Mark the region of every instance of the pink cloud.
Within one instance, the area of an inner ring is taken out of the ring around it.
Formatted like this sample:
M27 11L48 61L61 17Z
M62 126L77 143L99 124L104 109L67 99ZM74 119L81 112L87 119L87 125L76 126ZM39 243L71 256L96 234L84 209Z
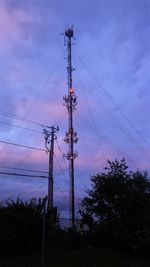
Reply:
M82 169L80 168L86 169L86 168L97 171L101 171L107 164L107 159L113 159L117 158L117 156L116 152L113 147L109 144L103 144L102 147L99 145L96 150L95 153L84 153L83 155L82 151L85 151L81 149L81 151L79 154L77 159L76 160L76 167ZM92 152L92 147L91 150ZM103 148L103 153L102 151Z
M6 146L4 152L3 149L1 155L0 160L2 165L3 164L7 166L14 166L19 165L17 166L21 167L25 164L27 167L27 164L37 166L37 168L40 168L40 166L45 165L46 165L47 157L46 153L41 151L27 149L19 147L15 148L17 147L12 146L8 145L10 146Z
M21 33L22 31L20 26L19 23L21 23L25 21L30 19L29 14L26 13L22 10L20 10L16 9L15 12L10 12L10 10L6 8L6 7L2 2L0 5L0 41L1 45L8 44L9 46L9 42L17 40L16 41L21 37Z

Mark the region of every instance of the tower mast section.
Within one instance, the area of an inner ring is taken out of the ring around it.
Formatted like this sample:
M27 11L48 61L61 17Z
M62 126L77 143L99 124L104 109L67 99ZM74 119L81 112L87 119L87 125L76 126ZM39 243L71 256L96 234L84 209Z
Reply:
M74 190L74 160L77 155L78 154L74 152L74 143L78 142L77 134L74 130L73 125L73 112L77 103L77 98L74 93L74 91L72 87L72 74L73 70L72 65L72 46L73 30L74 29L70 28L65 30L65 39L67 46L67 63L68 83L68 95L64 97L64 101L68 111L68 131L66 134L65 142L68 143L69 147L69 152L65 155L69 161L69 213L72 225L74 225L73 224L75 220L75 211Z

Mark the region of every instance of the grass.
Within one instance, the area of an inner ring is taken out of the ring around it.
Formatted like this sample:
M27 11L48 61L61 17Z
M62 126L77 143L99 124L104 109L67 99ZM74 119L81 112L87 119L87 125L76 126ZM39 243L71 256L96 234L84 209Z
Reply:
M69 249L49 250L49 253L47 253L46 263L42 266L47 267L150 267L150 262L143 259L139 259L133 260L131 256L125 253L119 251L106 249L96 249L91 248L87 249ZM38 255L29 255L25 255L6 257L0 260L0 267L42 267L40 254Z

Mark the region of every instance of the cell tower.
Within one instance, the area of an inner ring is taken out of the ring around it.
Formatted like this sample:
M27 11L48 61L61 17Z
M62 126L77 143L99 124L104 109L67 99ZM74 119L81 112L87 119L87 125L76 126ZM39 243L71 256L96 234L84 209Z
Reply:
M77 156L77 154L74 150L74 143L77 143L78 139L77 134L74 130L73 125L73 112L75 109L77 102L77 98L74 93L74 90L72 86L72 73L74 69L72 67L72 44L73 32L73 28L69 28L65 30L65 43L67 46L67 63L68 83L68 95L63 98L65 106L67 107L68 113L68 131L66 132L66 136L64 140L69 146L69 152L65 155L66 157L69 161L69 214L72 225L74 224L75 218L75 211L74 192L74 160Z

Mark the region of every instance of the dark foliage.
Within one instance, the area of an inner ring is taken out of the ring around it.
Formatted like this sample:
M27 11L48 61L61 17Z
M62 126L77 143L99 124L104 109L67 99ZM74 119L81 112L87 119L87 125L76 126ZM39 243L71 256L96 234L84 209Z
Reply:
M12 253L22 251L29 251L37 249L41 246L42 226L42 213L44 202L40 198L38 202L34 199L28 202L24 202L18 198L16 201L10 200L6 201L5 203L0 205L0 251L6 253Z
M92 188L87 193L87 197L84 198L82 202L82 208L80 212L83 222L85 218L87 218L95 220L95 226L93 226L93 236L94 240L93 243L97 245L104 244L126 248L134 253L134 255L148 256L150 253L150 183L146 172L129 172L125 161L123 158L120 162L116 160L114 162L108 161L108 167L105 168L105 172L92 177L91 176Z
M46 254L51 254L51 250L57 248L75 249L106 246L126 249L136 256L148 257L150 254L150 184L147 173L138 171L134 172L129 171L124 159L120 161L115 160L114 162L108 161L108 166L104 172L91 177L91 189L87 191L87 195L82 202L82 207L80 211L81 218L80 222L81 230L78 224L69 229L63 230L59 227L59 220L56 214L56 210L52 210L49 214L44 214L46 198L37 200L33 199L28 202L24 202L19 199L15 201L10 200L0 204L0 253L13 253L25 253L41 251L42 243L42 238L43 222L45 221L46 232L45 241ZM85 231L83 225L85 224L89 225L89 231Z

